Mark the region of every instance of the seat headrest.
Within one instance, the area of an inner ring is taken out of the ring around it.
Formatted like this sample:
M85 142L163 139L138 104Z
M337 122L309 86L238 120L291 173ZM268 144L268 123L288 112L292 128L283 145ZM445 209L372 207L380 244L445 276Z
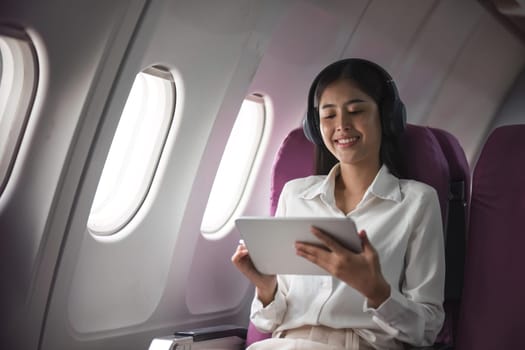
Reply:
M522 216L525 212L525 183L523 174L525 170L525 124L499 127L492 132L483 147L473 173L471 204L472 217L470 219L472 226L470 232L480 231L495 235L493 244L497 244L504 235L509 231L523 232ZM513 239L521 239L525 245L525 234Z
M457 138L450 133L444 130L435 128L429 128L434 134L439 143L448 163L451 181L467 181L467 188L470 188L470 171L467 159L463 149Z
M400 140L400 145L402 157L402 173L404 178L413 179L427 184L436 189L439 199L443 221L445 224L448 205L449 174L449 170L447 161L439 143L430 129L426 127L409 124L406 129Z
M284 140L275 158L272 171L271 186L271 205L270 209L271 215L274 215L282 189L285 183L293 179L308 176L314 174L314 146L305 136L302 128L298 128L291 131Z

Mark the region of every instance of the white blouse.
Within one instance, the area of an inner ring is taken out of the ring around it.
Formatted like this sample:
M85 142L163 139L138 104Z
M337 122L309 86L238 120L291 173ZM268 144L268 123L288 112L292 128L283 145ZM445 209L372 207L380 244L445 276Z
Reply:
M391 296L376 309L368 307L365 296L333 276L278 275L278 290L272 303L264 307L256 296L252 304L251 321L261 332L277 332L306 325L322 325L334 328L351 328L374 347L380 349L403 349L401 342L419 346L431 345L441 328L444 318L443 304L445 270L444 249L441 214L437 194L432 187L416 181L399 179L389 173L387 167L383 165L358 205L347 216L355 220L358 230L364 229L379 255L382 273L391 287ZM284 187L279 200L276 216L302 217L345 216L344 212L337 208L334 195L335 179L341 170L337 164L327 176L312 176L290 181Z

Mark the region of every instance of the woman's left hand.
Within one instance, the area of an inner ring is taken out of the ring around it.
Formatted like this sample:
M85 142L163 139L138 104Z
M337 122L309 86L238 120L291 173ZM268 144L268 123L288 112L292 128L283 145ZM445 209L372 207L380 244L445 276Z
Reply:
M364 230L359 232L362 244L362 253L356 253L344 247L326 233L312 226L312 233L323 243L325 247L315 245L302 242L296 242L296 253L322 268L335 277L341 280L361 293L368 299L368 306L374 308L379 307L390 295L390 286L385 280L381 270L379 259L377 252L370 242Z

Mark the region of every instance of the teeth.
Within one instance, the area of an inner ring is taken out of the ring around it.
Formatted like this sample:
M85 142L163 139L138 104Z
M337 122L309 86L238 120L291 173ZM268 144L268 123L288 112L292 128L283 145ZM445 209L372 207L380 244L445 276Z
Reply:
M346 144L357 141L358 137L350 137L352 138L340 139L337 141L339 144Z

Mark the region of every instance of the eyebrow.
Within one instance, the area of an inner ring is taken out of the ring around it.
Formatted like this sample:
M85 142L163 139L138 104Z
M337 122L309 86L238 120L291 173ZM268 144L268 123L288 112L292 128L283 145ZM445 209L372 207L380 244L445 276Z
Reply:
M356 103L360 103L367 102L361 99L352 99L347 101L343 104L346 105L344 106ZM331 108L335 107L335 104L325 104L321 106L321 109Z

